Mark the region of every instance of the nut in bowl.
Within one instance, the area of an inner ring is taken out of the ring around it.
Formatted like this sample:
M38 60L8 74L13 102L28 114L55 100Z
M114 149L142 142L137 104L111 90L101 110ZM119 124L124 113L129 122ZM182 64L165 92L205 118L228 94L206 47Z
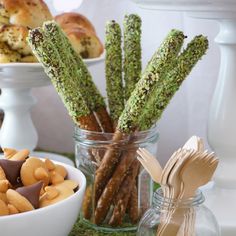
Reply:
M85 177L80 170L66 164L58 162L53 162L53 164L63 166L67 172L67 178L64 182L68 180L72 180L78 183L78 190L69 196L62 200L56 202L50 205L47 204L49 199L45 198L42 204L41 200L45 193L41 193L40 202L41 208L36 209L25 212L19 211L22 213L12 214L13 215L0 216L0 221L1 235L8 236L18 235L31 236L55 236L53 235L62 236L66 236L71 232L72 228L78 217L83 198L86 185L86 181ZM12 189L8 189L8 194L12 192L20 195L22 192ZM45 187L46 191L51 192L50 191L53 185ZM52 200L55 201L55 191L51 191L54 195ZM31 157L25 160L29 160L33 157ZM43 163L46 160L42 159ZM39 170L43 169L40 166ZM26 188L24 187L19 188L18 189ZM8 204L8 206L13 204ZM11 212L11 209L8 210ZM10 161L13 162L14 160Z

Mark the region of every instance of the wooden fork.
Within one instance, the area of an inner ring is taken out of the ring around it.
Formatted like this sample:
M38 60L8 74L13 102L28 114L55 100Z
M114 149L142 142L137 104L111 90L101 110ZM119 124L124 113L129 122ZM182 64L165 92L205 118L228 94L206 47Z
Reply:
M196 136L193 136L184 144L183 149L191 149L196 150L202 152L204 151L204 145L203 141L200 137Z
M175 164L169 174L167 179L165 180L167 181L166 184L168 185L169 189L169 197L172 199L178 199L181 192L181 181L179 177L179 174L185 163L197 152L192 149L180 149L178 153L177 151L177 156L176 158L177 160ZM157 236L158 235L163 235L163 232L167 231L166 228L168 226L168 222L170 222L173 217L173 215L176 210L177 209L172 209L168 214L166 217L167 218L163 221L166 223L161 223L159 228L158 226ZM165 233L165 235L169 235L167 234ZM169 233L169 228L168 231Z
M150 153L145 149L143 148L139 148L137 151L138 155L140 155L136 158L141 162L142 165L145 169L150 175L154 182L159 183L160 185L161 175L163 170L158 160Z
M184 199L188 199L195 196L197 190L200 186L204 185L211 180L213 174L218 164L218 159L216 159L213 153L209 154L206 152L203 153L197 152L186 163L181 170L179 176L183 184L183 188L179 198ZM181 208L177 208L172 212L171 212L170 216L172 220L173 224L169 224L168 227L164 227L159 235L166 236L173 235L177 235L178 232L184 220L184 217L186 213L187 209Z
M182 181L183 185L183 190L181 196L183 198L189 198L195 196L195 192L199 187L204 185L210 181L218 165L219 160L215 157L213 153L209 154L205 153L203 153L201 157L190 160L188 164L184 166L180 173L180 177Z

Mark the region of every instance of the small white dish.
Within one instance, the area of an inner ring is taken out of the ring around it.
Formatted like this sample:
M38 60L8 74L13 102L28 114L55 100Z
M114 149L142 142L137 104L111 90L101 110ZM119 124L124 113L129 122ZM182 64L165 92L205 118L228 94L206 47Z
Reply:
M79 190L77 191L71 196L66 199L59 202L46 207L31 211L23 213L13 215L5 216L0 216L0 235L5 236L12 236L16 235L23 236L67 236L72 229L78 217L82 202L86 186L86 179L82 172L75 168L65 164L58 162L54 162L63 166L67 169L68 173L68 178L77 181L79 184Z

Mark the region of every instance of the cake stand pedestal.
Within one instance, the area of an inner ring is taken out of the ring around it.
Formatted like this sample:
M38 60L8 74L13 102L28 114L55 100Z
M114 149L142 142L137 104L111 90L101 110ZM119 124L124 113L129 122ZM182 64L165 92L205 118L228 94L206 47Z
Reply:
M36 100L31 93L32 88L36 88L42 86L48 86L52 83L45 73L40 63L9 63L7 64L0 64L0 87L2 92L0 98L0 107L4 112L4 118L0 133L0 144L2 148L6 147L13 148L18 150L27 148L31 151L33 151L37 145L38 139L37 131L32 121L30 111L32 106L36 104ZM53 156L52 159L72 164L67 158L63 158L63 156L39 152L32 154L40 157ZM104 60L104 53L101 57L93 59L88 59L84 60L88 67L99 63Z
M236 236L236 223L235 219L236 215L236 133L236 1L224 0L219 1L211 0L164 0L132 0L144 8L163 10L179 10L187 12L189 16L197 18L215 20L219 22L220 26L220 32L214 41L219 45L221 52L221 62L219 76L218 80L212 101L208 121L208 141L211 147L220 159L220 163L214 177L214 186L205 191L206 200L206 204L214 213L220 225L223 236Z

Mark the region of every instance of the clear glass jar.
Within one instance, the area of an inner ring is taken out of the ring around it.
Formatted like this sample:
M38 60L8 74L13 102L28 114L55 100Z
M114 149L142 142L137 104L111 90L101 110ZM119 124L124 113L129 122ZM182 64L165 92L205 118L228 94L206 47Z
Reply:
M122 136L119 141L114 142L114 134L93 132L76 128L75 131L75 143L76 165L85 175L87 180L87 187L81 213L81 218L85 224L87 224L97 230L113 232L120 231L133 231L137 229L137 223L140 219L140 217L150 206L152 202L153 190L153 183L150 177L137 160L136 150L140 147L145 148L154 155L156 155L157 147L157 143L159 135L156 126L148 131L136 132L128 136ZM118 160L114 167L111 175L109 179L104 181L104 186L106 186L101 193L100 197L96 199L96 174L103 159L104 155L111 150L117 155ZM103 219L98 219L98 211L102 205L100 201L106 190L113 192L109 202L103 200L103 204L106 209L107 213ZM114 180L117 173L119 178L116 178L116 185L112 189L108 187L110 182ZM126 162L127 159L126 168L118 171L121 164ZM131 171L135 164L136 166L136 173ZM127 166L129 167L127 171Z
M183 200L174 200L170 198L164 198L161 188L154 193L153 202L152 206L145 213L140 221L138 228L137 236L201 236L219 236L220 234L219 226L214 215L207 207L203 205L205 199L201 191L199 190L194 198L187 199Z

